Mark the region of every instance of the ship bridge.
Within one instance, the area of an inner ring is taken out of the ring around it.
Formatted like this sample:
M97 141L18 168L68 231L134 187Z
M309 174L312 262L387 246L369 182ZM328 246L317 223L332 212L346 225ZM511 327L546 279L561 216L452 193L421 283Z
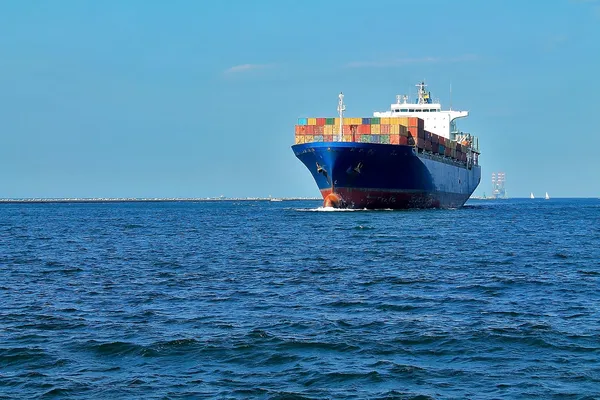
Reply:
M418 88L418 97L415 103L408 103L408 96L397 96L397 102L390 105L390 111L382 112L374 112L373 117L417 117L424 120L424 129L428 131L450 139L453 132L457 132L456 126L454 121L459 118L467 117L469 115L468 111L442 110L441 103L432 101L430 93L425 90L426 84L422 82L416 85Z

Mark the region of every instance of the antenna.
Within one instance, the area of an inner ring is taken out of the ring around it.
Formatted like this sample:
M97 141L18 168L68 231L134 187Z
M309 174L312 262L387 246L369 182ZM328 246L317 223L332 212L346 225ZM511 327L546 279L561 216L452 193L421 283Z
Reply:
M451 112L452 108L452 85L450 82L450 108L449 108Z
M343 114L346 109L346 107L343 102L344 96L342 92L341 91L338 97L339 97L339 101L337 110L339 113L340 122L339 129L339 136L338 140L343 142Z

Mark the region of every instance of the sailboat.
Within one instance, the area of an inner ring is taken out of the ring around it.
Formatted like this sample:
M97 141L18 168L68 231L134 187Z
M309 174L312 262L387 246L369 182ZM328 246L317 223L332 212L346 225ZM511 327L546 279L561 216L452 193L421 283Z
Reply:
M535 198L533 193L531 191L530 195L530 199L534 199Z
M546 200L550 199L550 198L547 192L545 194L545 198Z

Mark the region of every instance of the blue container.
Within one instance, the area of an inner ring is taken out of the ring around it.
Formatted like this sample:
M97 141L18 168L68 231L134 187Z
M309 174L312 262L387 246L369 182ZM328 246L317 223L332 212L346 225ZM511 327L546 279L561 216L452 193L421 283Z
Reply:
M362 124L365 125L370 125L371 123L371 119L369 118L362 118Z
M376 134L375 135L371 135L371 143L380 143L380 136Z
M308 118L298 118L298 125L304 125L304 126L308 125Z

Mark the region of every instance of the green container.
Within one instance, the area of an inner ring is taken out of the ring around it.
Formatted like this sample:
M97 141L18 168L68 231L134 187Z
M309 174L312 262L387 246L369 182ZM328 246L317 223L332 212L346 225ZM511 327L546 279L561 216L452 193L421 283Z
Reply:
M385 134L387 135L379 135L380 137L380 143L384 144L388 144L390 143L390 139L389 135Z
M380 123L380 118L378 117L372 117L370 120L370 124L373 125L381 124Z
M326 118L326 125L335 125L335 118Z

